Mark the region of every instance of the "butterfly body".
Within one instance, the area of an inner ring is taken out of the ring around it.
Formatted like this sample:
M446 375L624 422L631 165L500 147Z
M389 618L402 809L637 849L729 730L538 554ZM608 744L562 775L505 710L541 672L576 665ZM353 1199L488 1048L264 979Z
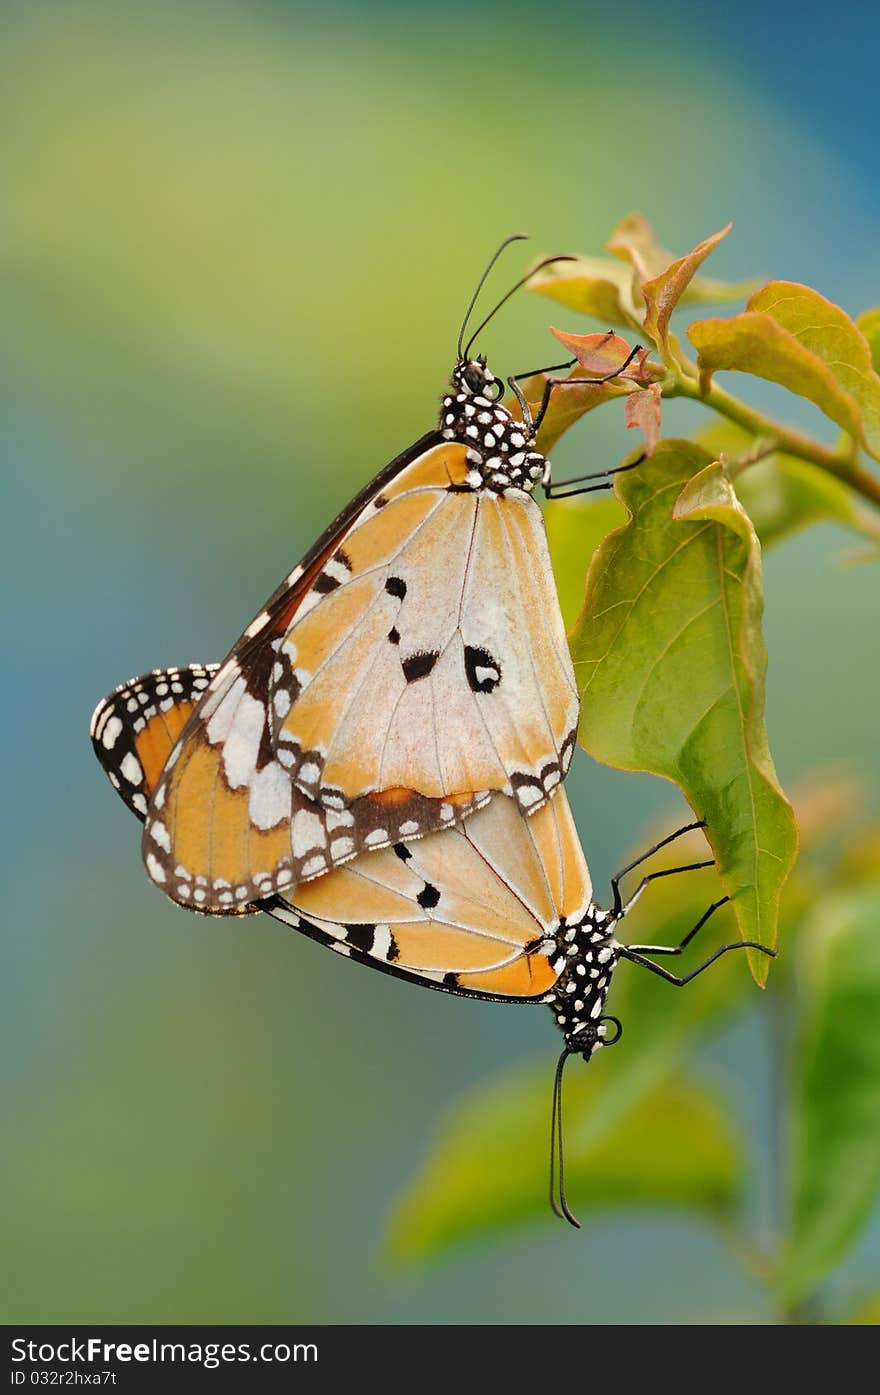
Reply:
M452 374L452 392L443 397L441 406L440 429L443 439L459 441L467 447L470 469L467 479L467 488L486 488L502 494L515 490L531 493L538 483L546 485L550 477L550 462L534 448L534 433L525 421L515 419L498 401L503 387L487 367L483 358L458 364Z
M559 974L550 1004L554 1019L564 1038L568 1051L582 1055L587 1062L595 1050L604 1043L605 1027L602 1017L612 975L621 954L621 948L612 933L618 919L612 913L592 903L578 924L565 927L561 932L559 949L565 956L565 966Z

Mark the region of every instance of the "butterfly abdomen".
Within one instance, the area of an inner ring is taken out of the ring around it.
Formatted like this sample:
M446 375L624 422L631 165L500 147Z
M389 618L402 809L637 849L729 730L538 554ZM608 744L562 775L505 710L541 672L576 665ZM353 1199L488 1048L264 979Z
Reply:
M565 1037L567 1045L588 1057L601 1044L598 1024L603 1012L612 974L619 955L619 949L612 937L613 917L592 905L580 922L560 931L561 946L565 951L566 965L558 979L550 1006L556 1022Z

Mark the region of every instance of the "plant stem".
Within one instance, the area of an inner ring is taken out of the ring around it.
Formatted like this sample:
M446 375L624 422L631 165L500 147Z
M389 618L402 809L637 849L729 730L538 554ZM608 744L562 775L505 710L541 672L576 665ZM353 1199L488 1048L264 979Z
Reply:
M854 457L854 448L829 448L800 433L787 428L749 407L713 381L705 389L696 377L679 375L675 381L664 387L664 396L668 398L683 396L698 401L738 424L753 435L774 442L777 450L801 459L833 475L876 506L880 508L880 478L861 467Z

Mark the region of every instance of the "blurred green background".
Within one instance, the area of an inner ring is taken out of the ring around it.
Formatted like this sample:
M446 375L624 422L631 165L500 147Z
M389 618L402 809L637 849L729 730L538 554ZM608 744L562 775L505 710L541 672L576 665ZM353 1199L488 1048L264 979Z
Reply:
M619 1322L771 1320L768 1304L710 1232L673 1212L608 1217L576 1236L549 1217L526 1237L463 1252L424 1272L387 1273L376 1260L389 1207L422 1158L441 1109L467 1086L518 1060L549 1065L558 1044L549 1015L452 1000L358 970L266 919L236 925L185 916L149 888L138 858L138 831L98 770L86 735L92 706L114 683L154 665L218 659L327 520L374 471L432 424L466 298L491 247L510 230L530 231L533 251L596 250L623 214L640 207L679 253L733 218L737 227L712 259L712 274L804 279L853 313L880 301L880 197L870 65L880 21L860 5L744 4L727 14L674 5L415 4L91 3L3 5L2 438L7 609L4 875L8 1044L2 1157L7 1321ZM784 783L829 760L878 776L876 572L836 565L846 538L826 526L771 553L766 562L770 737ZM579 756L569 787L599 892L647 825L677 802L668 785L600 769ZM707 1052L760 1156L773 1110L761 1069L761 1000ZM521 296L493 326L483 345L506 373L554 358L546 322L568 323L547 301ZM558 450L560 472L611 465L632 444L609 408L581 424ZM853 1287L876 1268L876 1224L836 1282ZM666 432L695 428L698 409L672 403ZM754 1176L755 1221L770 1215L767 1179ZM510 252L498 289L524 268ZM824 429L804 405L801 425Z

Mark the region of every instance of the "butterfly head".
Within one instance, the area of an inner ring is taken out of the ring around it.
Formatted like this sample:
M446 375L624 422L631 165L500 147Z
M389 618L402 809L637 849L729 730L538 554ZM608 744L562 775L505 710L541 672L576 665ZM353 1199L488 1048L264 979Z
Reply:
M489 369L484 355L480 355L475 359L460 359L453 370L451 384L455 393L463 393L466 398L486 397L492 403L497 402L503 394L503 385Z
M544 456L534 449L534 434L528 426L516 418L499 402L504 390L502 382L494 376L482 355L474 359L460 358L452 373L450 389L442 400L439 423L442 437L467 447L468 476L467 483L471 489L487 489L502 495L509 490L531 492L536 485L549 477L549 465Z
M616 1043L621 1030L617 1019L602 1017L612 974L619 955L619 947L613 936L616 921L611 913L590 904L585 914L572 923L560 926L558 944L564 960L550 1003L557 1024L565 1039L567 1049L587 1061L598 1047ZM616 1031L610 1030L612 1024L616 1024Z

